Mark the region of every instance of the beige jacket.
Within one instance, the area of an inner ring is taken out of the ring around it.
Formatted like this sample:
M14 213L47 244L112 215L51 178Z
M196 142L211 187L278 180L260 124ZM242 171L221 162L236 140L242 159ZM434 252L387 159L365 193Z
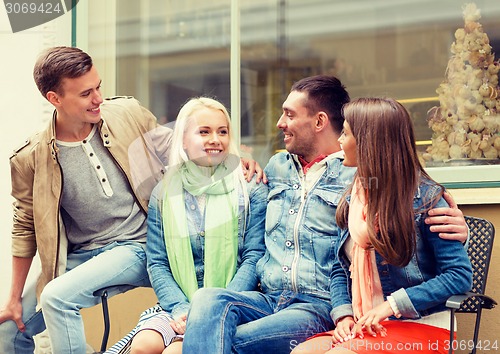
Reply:
M12 255L18 257L34 257L38 250L41 263L41 274L37 284L38 297L45 285L64 271L66 267L67 241L59 209L62 189L62 172L57 159L58 155L55 133L55 123L56 111L47 129L37 133L27 140L10 158L14 217L12 235ZM103 143L125 175L141 208L146 212L149 196L152 189L163 176L171 142L172 130L158 125L155 116L131 97L113 97L105 100L101 107L101 121L97 127Z

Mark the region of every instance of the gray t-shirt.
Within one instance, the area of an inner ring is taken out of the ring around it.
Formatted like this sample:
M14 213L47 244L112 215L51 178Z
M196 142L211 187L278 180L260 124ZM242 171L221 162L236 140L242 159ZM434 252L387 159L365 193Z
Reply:
M124 174L114 160L100 138L95 125L88 137L80 142L68 142L56 141L59 149L58 160L63 170L63 191L61 201L61 211L68 239L71 244L72 249L81 249L90 250L118 241L132 240L142 242L146 242L146 217L135 200L133 194Z

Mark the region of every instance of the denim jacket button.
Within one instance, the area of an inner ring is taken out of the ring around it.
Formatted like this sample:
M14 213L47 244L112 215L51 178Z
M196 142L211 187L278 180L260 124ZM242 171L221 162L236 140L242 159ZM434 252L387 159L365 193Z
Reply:
M283 272L288 272L289 268L288 266L283 266L282 269Z
M297 190L299 187L299 185L297 184L293 184L292 188L295 190Z
M296 212L295 211L294 209L289 209L289 214L292 215Z
M290 247L289 248L294 244L289 240L288 239L285 243L286 247Z

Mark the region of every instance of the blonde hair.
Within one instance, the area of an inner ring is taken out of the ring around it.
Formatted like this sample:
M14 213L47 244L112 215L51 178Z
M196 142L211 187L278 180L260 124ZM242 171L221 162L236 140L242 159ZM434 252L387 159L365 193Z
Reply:
M239 157L239 153L236 147L233 134L234 134L231 128L231 121L229 113L223 104L214 99L206 97L199 97L195 98L192 98L183 105L178 114L173 133L172 144L169 161L170 166L175 168L181 165L189 159L184 149L183 144L185 132L193 122L194 113L205 108L221 111L227 119L228 130L229 134L229 154L234 155Z

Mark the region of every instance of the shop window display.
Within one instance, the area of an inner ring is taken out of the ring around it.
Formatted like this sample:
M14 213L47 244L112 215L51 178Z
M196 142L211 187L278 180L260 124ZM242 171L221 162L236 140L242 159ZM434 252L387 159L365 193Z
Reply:
M455 30L455 40L450 48L452 54L447 67L445 80L438 86L439 105L429 111L429 125L433 132L432 139L432 144L423 155L425 160L431 165L437 165L448 162L456 162L483 164L500 164L500 89L498 85L500 62L496 61L488 36L484 31L479 21L481 16L480 11L474 3L466 5L464 12L465 27Z

